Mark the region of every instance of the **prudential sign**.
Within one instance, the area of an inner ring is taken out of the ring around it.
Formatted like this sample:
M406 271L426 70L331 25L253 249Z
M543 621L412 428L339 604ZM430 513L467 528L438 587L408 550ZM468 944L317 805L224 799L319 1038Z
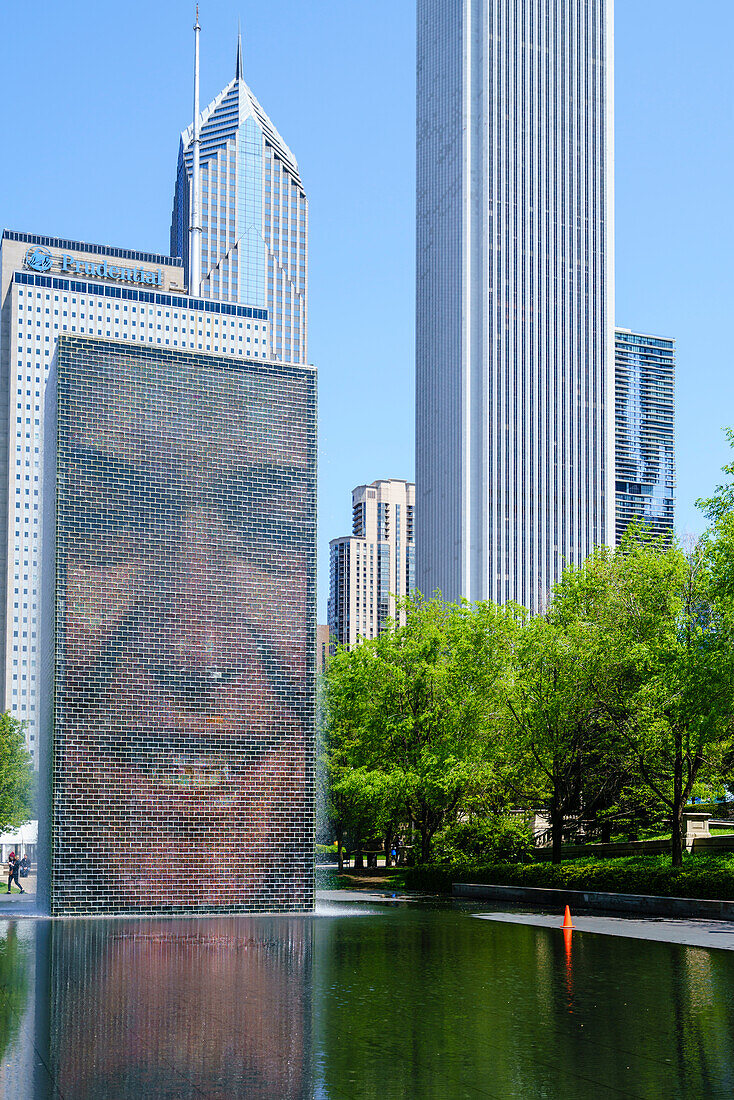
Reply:
M163 271L159 269L153 271L140 268L131 268L109 263L106 258L101 262L78 260L69 254L54 257L45 247L33 246L26 251L24 263L27 268L35 272L46 273L52 270L54 264L58 264L58 268L62 273L155 286L163 286Z

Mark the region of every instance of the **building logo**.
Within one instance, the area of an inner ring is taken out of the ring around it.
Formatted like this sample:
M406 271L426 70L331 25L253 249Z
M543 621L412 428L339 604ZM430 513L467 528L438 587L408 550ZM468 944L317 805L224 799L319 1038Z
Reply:
M39 246L35 246L28 249L25 256L25 266L37 272L46 272L51 270L53 261L51 254L47 249Z
M95 278L108 279L160 287L163 283L163 269L152 271L138 267L130 268L108 263L106 257L101 263L85 260L76 260L73 255L66 253L54 258L48 249L40 246L32 246L25 253L24 266L36 272L45 273L51 270L56 259L62 273L70 273Z

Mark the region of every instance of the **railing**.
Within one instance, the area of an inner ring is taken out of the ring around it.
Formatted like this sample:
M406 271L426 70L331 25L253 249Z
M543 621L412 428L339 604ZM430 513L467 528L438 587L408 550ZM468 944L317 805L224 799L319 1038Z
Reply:
M573 841L587 843L604 839L604 833L617 818L606 818L601 822L576 815L568 815L563 818L562 843L569 843ZM550 826L534 836L535 847L551 847L553 837L553 830ZM625 815L619 815L620 819Z

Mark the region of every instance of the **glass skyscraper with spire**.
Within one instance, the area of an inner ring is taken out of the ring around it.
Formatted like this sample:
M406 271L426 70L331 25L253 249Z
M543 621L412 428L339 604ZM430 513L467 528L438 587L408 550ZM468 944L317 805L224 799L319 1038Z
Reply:
M267 309L269 318L270 358L299 364L307 361L308 227L308 204L295 157L244 81L241 39L237 42L235 76L200 114L202 259L200 296ZM189 230L192 195L193 123L181 135L171 229L171 255L183 257L185 271L189 269Z

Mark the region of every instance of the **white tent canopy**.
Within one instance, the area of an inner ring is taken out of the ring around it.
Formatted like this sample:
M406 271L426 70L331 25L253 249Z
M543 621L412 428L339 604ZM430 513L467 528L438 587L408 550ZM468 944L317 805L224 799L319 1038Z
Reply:
M6 862L11 851L15 851L18 856L28 855L30 859L35 859L36 849L38 838L38 820L32 820L18 827L0 834L0 861Z

